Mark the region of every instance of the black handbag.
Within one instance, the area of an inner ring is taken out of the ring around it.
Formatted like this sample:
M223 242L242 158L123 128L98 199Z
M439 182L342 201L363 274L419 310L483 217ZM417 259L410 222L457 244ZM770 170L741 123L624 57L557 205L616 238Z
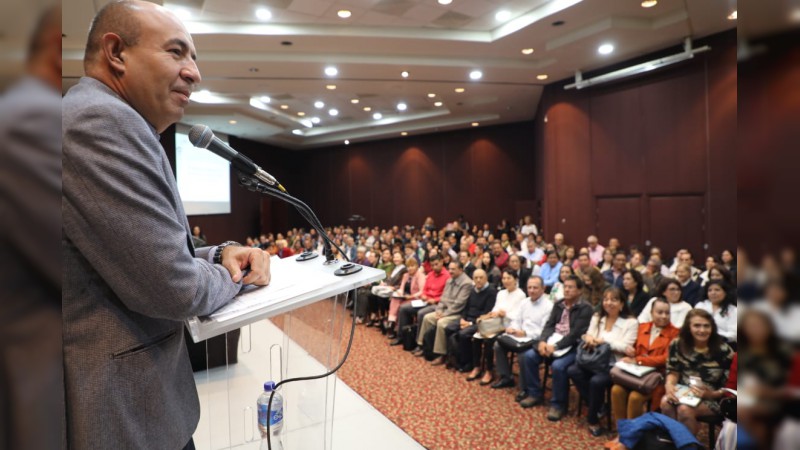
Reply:
M608 372L610 368L611 354L611 348L609 344L605 343L597 346L592 349L587 349L582 343L578 347L577 351L576 362L580 368L595 373L599 373Z
M496 341L504 348L510 351L520 352L528 349L534 346L538 342L534 338L527 341L520 342L507 334L502 334Z

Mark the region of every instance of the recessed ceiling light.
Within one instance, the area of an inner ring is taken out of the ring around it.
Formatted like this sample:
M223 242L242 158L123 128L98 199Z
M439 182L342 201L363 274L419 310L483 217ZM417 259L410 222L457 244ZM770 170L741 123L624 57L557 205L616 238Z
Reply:
M404 131L404 132L399 133L402 135L400 136L407 136L408 134L408 133Z
M434 106L439 107L440 107L444 104L440 101L438 101L434 103Z
M369 112L373 109L371 107L367 106L366 105L363 109L363 111L368 112Z
M473 70L469 75L470 79L474 80L478 80L482 78L483 75L481 71L477 70Z
M237 121L235 120L229 120L229 124L233 125L237 124Z
M353 99L351 99L351 103L353 104L357 104L361 101L359 99L355 98Z
M505 10L500 10L502 11L498 11L495 15L495 19L498 21L506 21L511 18L511 14L509 11Z
M344 143L344 145L349 145L350 143L350 141L349 140L345 140Z
M258 8L255 13L256 17L260 20L265 21L269 20L272 18L272 14L270 10L265 8Z
M279 106L281 107L280 108L284 110L288 109L289 107L288 105L284 104Z
M539 80L546 80L548 77L548 75L546 74L540 74L535 77Z
M331 76L332 77L338 75L338 69L335 67L331 66L324 68L324 72L327 76Z
M329 110L329 115L332 116L336 116L340 113L339 112L338 110L334 108Z
M650 8L657 5L657 0L645 0L641 2L641 6L644 8Z
M442 5L448 5L452 3L452 0L438 0L438 3Z
M730 20L737 20L738 16L737 10L735 10L726 17Z
M457 93L461 93L465 92L465 88L455 88L454 92L455 91Z
M259 99L264 103L269 103L271 102L271 98L268 96L261 96Z
M324 102L320 101L316 101L314 104L315 108L320 109L324 107L325 106Z
M521 50L521 53L525 55L529 55L533 53L534 51L534 49L532 48L526 48Z
M471 126L475 127L479 126L479 122L473 122L472 121Z
M408 71L405 71L401 72L401 77L406 78L410 77L409 76L409 72Z
M436 94L434 93L429 93L427 94L428 98L435 98Z
M614 51L614 47L612 44L606 43L607 44L603 44L598 47L598 52L603 55L607 55L613 52Z
M299 112L296 114L300 117L304 117L305 116L305 112Z
M326 89L330 90L334 90L338 87L335 85L329 84L331 85L326 85Z
M338 17L345 19L351 17L352 14L350 10L348 10L342 9L337 12Z
M401 102L397 104L397 109L400 111L404 111L408 108L407 107L406 103Z
M302 133L303 132L299 129L295 129L291 132L296 135L301 135Z
M321 121L322 120L318 117L312 117L311 120L312 123L315 124L319 124Z
M375 120L379 120L383 117L381 113L377 112L373 114L373 119Z

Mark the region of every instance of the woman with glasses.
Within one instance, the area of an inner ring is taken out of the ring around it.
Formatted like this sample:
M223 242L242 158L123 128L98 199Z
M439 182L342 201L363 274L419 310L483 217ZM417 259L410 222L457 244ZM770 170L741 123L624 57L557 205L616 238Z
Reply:
M639 323L647 323L653 320L651 313L652 304L657 297L665 297L670 304L670 321L677 329L683 325L685 317L692 308L690 304L682 299L682 289L679 281L671 278L664 278L657 289L656 296L650 299L638 318Z

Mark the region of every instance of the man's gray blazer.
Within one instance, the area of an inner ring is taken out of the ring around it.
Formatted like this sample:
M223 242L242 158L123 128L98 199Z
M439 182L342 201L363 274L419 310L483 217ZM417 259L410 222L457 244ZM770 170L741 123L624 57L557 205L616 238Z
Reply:
M190 440L199 419L199 403L182 331L182 321L196 315L209 314L231 299L241 287L232 281L226 269L193 255L188 222L178 193L176 182L156 132L134 109L98 80L83 77L65 96L62 103L63 160L62 234L63 291L63 341L68 444L72 449L127 448L158 449L180 449Z

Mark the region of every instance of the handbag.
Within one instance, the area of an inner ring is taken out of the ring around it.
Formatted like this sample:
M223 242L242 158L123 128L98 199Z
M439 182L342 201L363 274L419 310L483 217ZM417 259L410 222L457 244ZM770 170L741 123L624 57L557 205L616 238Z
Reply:
M646 374L640 377L627 372L620 368L615 366L610 370L610 376L613 383L621 386L629 390L633 390L645 395L649 395L654 391L656 387L660 385L664 382L664 375L658 371L654 371Z
M484 339L490 339L496 336L496 335L505 331L505 327L502 318L498 316L494 317L486 317L482 316L477 319L478 332Z
M577 351L576 362L580 368L595 373L608 372L610 364L611 348L609 344L603 343L591 349L587 349L583 344L579 345Z
M532 338L524 341L517 340L517 339L507 334L503 334L496 340L500 345L506 349L517 352L523 351L533 347L537 340Z

